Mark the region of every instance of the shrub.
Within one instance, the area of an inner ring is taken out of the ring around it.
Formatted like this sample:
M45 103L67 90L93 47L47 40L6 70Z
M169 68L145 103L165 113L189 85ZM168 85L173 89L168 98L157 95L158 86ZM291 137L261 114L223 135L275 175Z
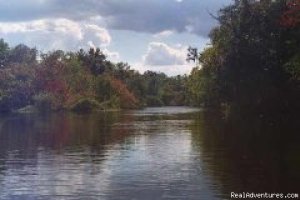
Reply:
M75 104L71 106L71 110L77 112L89 112L97 110L103 109L103 108L99 102L97 100L88 98L83 98L85 99L81 99L75 103Z
M59 106L55 103L55 97L53 95L45 93L41 93L39 94L38 94L33 97L35 106L38 110L43 112L53 110L58 110Z

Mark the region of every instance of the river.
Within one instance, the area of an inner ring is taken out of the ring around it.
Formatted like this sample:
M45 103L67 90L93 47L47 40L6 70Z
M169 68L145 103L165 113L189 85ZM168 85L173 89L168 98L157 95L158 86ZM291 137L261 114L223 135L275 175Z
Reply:
M105 200L115 199L120 200L198 199L230 199L230 192L298 192L300 177L300 144L298 135L292 133L296 127L280 128L272 124L266 128L254 125L254 121L249 121L245 124L225 124L222 118L207 116L202 110L186 107L164 107L160 108L147 108L143 110L86 114L63 113L43 114L15 114L0 117L0 200L62 199L71 200L79 199L90 200L96 199Z

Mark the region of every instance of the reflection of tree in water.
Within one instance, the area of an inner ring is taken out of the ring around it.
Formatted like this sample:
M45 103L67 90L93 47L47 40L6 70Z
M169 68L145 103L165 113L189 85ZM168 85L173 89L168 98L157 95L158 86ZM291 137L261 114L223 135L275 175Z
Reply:
M296 127L295 123L290 122L277 121L277 123L270 123L264 122L260 119L251 119L249 116L232 119L224 120L214 114L205 113L201 113L192 128L193 134L193 146L201 152L201 158L206 166L205 170L217 181L217 185L221 186L224 197L228 198L231 192L297 192L299 188L300 174L300 159L299 155L300 151L300 136L296 132L300 129Z
M129 122L132 120L129 116L124 117L118 112L103 112L91 114L81 115L66 113L60 113L45 115L14 115L1 119L2 124L0 132L0 157L2 161L8 159L7 157L13 152L16 152L13 159L28 159L31 163L35 160L37 162L38 153L42 150L53 151L58 154L62 154L69 151L88 151L87 156L101 156L108 147L122 141L130 134L130 130L126 129L112 129L112 125L117 122ZM4 167L4 163L0 163L0 167ZM21 167L24 165L18 164L17 166Z

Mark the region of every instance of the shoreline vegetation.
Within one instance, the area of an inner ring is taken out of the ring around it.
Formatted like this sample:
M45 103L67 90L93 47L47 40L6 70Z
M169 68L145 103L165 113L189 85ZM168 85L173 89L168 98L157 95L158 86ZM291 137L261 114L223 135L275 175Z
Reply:
M101 110L136 109L148 106L181 106L186 105L219 110L226 116L236 113L261 117L279 115L283 116L297 114L300 109L300 0L267 1L236 0L231 5L221 9L215 18L220 24L210 31L210 44L199 55L197 49L189 48L188 60L196 61L196 66L189 75L169 77L163 73L147 71L142 74L134 70L126 63L114 63L108 60L100 49L80 50L76 52L66 52L59 50L46 53L38 53L37 49L21 44L11 48L2 38L0 42L0 113L16 111L27 112L34 110L45 112L50 111L68 110L78 112L89 112L95 110Z
M0 44L0 113L19 112L44 112L65 110L79 112L88 112L100 110L138 109L147 106L154 106L173 105L171 106L185 105L185 76L168 77L164 74L150 71L141 74L137 71L131 69L127 63L114 63L108 60L104 54L98 49L91 48L88 52L81 49L77 52L66 52L59 50L46 53L40 53L34 48L21 44L11 48L2 38Z
M190 48L189 59L198 61L199 67L193 69L188 79L189 96L196 105L222 110L225 115L230 117L236 115L243 118L250 116L255 116L259 118L275 118L279 120L289 117L296 119L300 109L300 0L259 1L245 0L237 0L229 6L222 8L215 18L220 24L210 31L210 44L198 55L196 49Z

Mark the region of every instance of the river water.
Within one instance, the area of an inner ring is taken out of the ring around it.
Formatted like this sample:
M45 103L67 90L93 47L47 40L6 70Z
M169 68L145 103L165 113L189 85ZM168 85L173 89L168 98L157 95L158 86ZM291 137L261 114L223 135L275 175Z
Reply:
M282 128L273 123L266 127L249 120L244 120L245 124L225 123L221 117L205 114L202 110L186 107L164 107L160 108L147 108L143 110L116 112L107 112L91 114L80 114L60 113L44 115L38 114L17 114L0 117L0 199L16 200L55 199L77 199L90 200L94 199L107 200L113 199L120 200L199 199L230 199L230 192L299 192L300 184L300 148L299 135L294 133L297 127Z

